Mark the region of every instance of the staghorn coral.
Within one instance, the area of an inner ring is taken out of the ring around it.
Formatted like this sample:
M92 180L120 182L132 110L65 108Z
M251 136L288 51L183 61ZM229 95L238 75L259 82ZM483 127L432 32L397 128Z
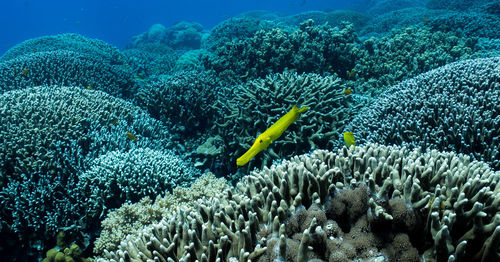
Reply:
M102 258L96 261L142 261L147 259L170 260L191 260L210 261L236 259L240 261L268 261L274 258L305 262L309 259L340 261L357 258L356 254L361 253L363 257L383 259L387 257L418 261L419 257L415 252L424 253L426 261L490 261L500 258L500 253L497 245L500 229L499 172L494 172L484 163L471 160L468 156L432 151L423 154L418 150L409 151L405 148L391 147L369 144L352 149L342 148L336 153L317 149L309 155L298 156L261 171L255 171L245 177L235 190L226 191L214 199L200 200L195 208L188 208L174 213L138 236L130 235L121 243L119 250L110 252L105 250ZM344 217L361 218L353 221ZM348 205L349 211L341 206ZM343 235L347 240L342 244ZM414 217L413 222L407 217Z
M457 152L467 154L479 160L487 162L496 170L500 169L500 108L498 104L500 100L500 58L486 58L482 59L467 60L446 65L403 82L388 89L373 103L364 109L346 126L346 130L352 131L360 143L366 142L375 142Z
M77 53L73 51L61 50L39 52L17 56L7 61L0 63L0 93L10 90L43 85L51 85L74 86L91 89L100 90L112 95L126 98L131 96L134 92L135 88L132 71L122 65L115 65L103 62L101 57L96 57L83 53Z
M218 158L227 163L231 163L232 172L235 168L235 160L242 155L252 144L259 133L264 131L272 124L292 108L293 104L299 107L309 106L309 110L302 115L287 131L266 150L260 153L250 164L248 168L256 166L261 167L268 165L275 159L290 157L296 154L307 152L308 150L330 146L351 115L352 110L350 97L344 94L340 79L334 76L323 77L316 74L300 74L287 72L282 74L272 74L265 78L251 81L244 85L238 86L232 91L234 97L230 100L219 100L217 107L222 108L222 117L218 117L213 133L218 134L223 134L224 145ZM246 168L239 168L240 172Z
M88 170L78 175L78 187L82 194L88 197L86 214L90 217L103 217L108 210L118 207L127 202L132 203L137 202L144 197L152 197L158 195L159 192L171 191L178 186L187 186L195 179L199 176L198 171L188 162L182 159L172 151L162 150L154 150L147 148L135 148L125 152L121 151L110 151L93 160Z
M85 200L81 199L77 185L77 180L73 177L60 175L56 176L44 173L32 173L27 174L16 180L11 181L0 190L0 203L2 207L0 211L0 219L7 225L0 234L3 239L8 240L10 248L2 252L5 257L29 257L24 259L37 257L41 251L45 248L45 242L51 241L61 228L67 228L73 230L81 230L84 226L81 219L84 212L83 205Z
M119 208L110 212L102 222L102 230L99 237L95 240L94 254L102 254L104 249L111 251L116 250L119 246L121 241L128 235L138 235L142 230L147 230L149 225L156 224L173 212L179 207L194 207L197 200L202 199L208 199L215 196L228 189L229 186L224 178L216 178L212 173L206 173L195 180L189 188L181 187L177 187L173 189L172 193L166 192L164 196L157 196L154 202L148 197L143 198L139 202L131 204L127 202Z
M100 60L100 62L112 65L121 65L125 64L125 58L118 49L100 40L88 38L78 34L69 33L50 36L44 36L27 40L11 48L0 58L0 63L14 58L39 52L68 51L84 55L91 58Z
M214 56L205 57L205 67L214 71L223 79L238 81L266 76L270 73L279 73L288 70L295 71L299 73L344 73L353 67L357 50L354 43L357 39L352 24L345 24L340 28L334 28L328 25L316 26L313 20L308 20L300 24L298 29L290 33L278 28L270 30L261 30L257 32L250 38L228 42L223 46L214 51Z

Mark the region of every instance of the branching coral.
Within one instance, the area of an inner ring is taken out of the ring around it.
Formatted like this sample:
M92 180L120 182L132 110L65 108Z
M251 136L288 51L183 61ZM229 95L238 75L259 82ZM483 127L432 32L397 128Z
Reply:
M138 78L144 78L148 76L167 74L171 72L175 64L178 55L177 55L173 49L164 44L158 43L145 43L132 48L123 50L123 53L126 58L128 63L131 67Z
M129 236L120 244L120 250L113 252L104 251L104 257L97 261L118 261L122 259L130 261L180 259L210 261L236 259L243 261L267 261L274 258L304 261L308 259L341 261L356 258L356 253L371 258L389 257L412 260L419 260L416 252L425 254L426 259L474 261L500 259L497 243L500 226L498 188L500 173L494 172L484 163L470 160L467 156L433 151L423 154L417 150L411 151L403 148L379 146L371 144L352 151L344 147L336 153L318 150L309 155L297 156L276 166L253 172L238 184L238 190L226 191L215 199L200 201L195 209L180 211L164 220L139 236ZM340 242L343 234L348 241Z
M481 52L476 44L478 39L453 32L439 31L435 31L427 27L409 27L402 29L394 29L391 33L380 38L370 38L364 41L359 57L353 70L355 74L353 77L347 77L347 84L355 90L362 93L367 92L378 93L384 90L385 88L401 81L452 62L469 58L479 56Z
M81 35L68 33L69 34L63 34L50 36L46 36L30 39L18 44L10 49L0 58L0 63L21 56L41 52L64 51L69 51L84 55L94 59L98 59L102 62L112 65L121 65L125 64L125 58L118 49L100 40L88 38Z
M302 115L280 138L251 162L250 166L262 167L271 163L273 159L285 158L313 149L331 146L353 111L350 105L351 100L349 96L344 94L340 79L334 76L323 77L316 74L283 73L270 75L263 79L258 79L237 87L232 91L233 97L229 101L220 99L217 106L222 109L222 116L217 121L213 133L223 134L224 147L218 157L228 163L232 163L250 147L259 133L263 132L295 105L299 107L309 106L309 110ZM235 166L228 167L234 170Z
M354 45L356 38L352 24L345 24L340 28L334 28L328 25L316 26L313 20L308 20L300 24L299 28L291 33L278 28L270 30L261 30L255 33L253 37L246 39L227 42L224 47L220 47L215 51L215 55L205 58L205 67L219 73L221 78L232 80L243 80L249 78L265 77L268 73L280 73L287 69L301 73L343 73L353 68L357 50Z
M110 209L116 208L126 202L137 202L144 197L153 197L162 192L170 191L179 186L187 186L195 179L199 176L197 170L188 162L183 160L172 151L162 150L152 150L148 148L136 148L126 152L118 151L110 151L92 161L90 168L78 176L78 187L82 194L87 197L87 216L95 218L103 215Z
M141 231L148 230L149 225L159 223L163 218L167 217L179 207L194 207L196 202L201 199L208 199L217 195L230 188L225 179L221 178L216 178L212 173L207 173L196 179L189 188L181 187L176 187L172 193L166 192L164 196L157 196L154 202L147 196L140 201L132 204L126 203L119 208L110 212L102 222L102 232L94 244L94 254L102 254L103 250L114 251L120 246L120 242L125 239L128 235L139 235Z
M217 100L225 100L224 89L219 84L218 78L214 75L206 72L190 71L180 71L168 76L160 76L151 81L148 85L139 89L134 102L149 113L152 117L170 125L180 134L184 135L195 135L205 130L212 125L218 110L214 107Z
M419 147L426 149L436 149L464 153L489 163L497 171L500 167L500 108L498 104L500 100L500 58L495 58L467 60L450 64L403 82L390 88L372 104L360 111L353 121L347 125L346 130L353 131L359 142L367 141Z
M83 196L78 184L77 174L88 168L91 160L108 151L123 150L140 147L147 147L157 150L168 148L171 140L167 128L148 116L141 110L130 103L102 92L74 87L64 87L53 86L21 89L0 94L0 165L2 172L0 179L0 219L3 227L0 234L19 247L23 247L28 255L35 248L44 248L44 241L51 239L59 229L64 227L81 230L95 222L85 215L84 210L88 196ZM133 141L126 137L126 132L134 132L139 141ZM3 251L8 258L17 249Z
M43 85L53 85L72 86L103 91L115 96L124 97L130 97L135 90L135 85L132 72L125 65L115 65L103 62L101 57L94 57L84 53L77 53L72 51L60 50L53 51L39 52L18 56L0 64L0 93L10 90Z

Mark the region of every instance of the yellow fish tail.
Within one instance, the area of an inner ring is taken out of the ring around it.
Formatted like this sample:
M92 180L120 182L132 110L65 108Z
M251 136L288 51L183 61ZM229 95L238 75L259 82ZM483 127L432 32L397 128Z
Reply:
M310 108L307 106L303 107L299 109L295 106L293 107L295 108L299 111L296 112L300 114L308 110Z

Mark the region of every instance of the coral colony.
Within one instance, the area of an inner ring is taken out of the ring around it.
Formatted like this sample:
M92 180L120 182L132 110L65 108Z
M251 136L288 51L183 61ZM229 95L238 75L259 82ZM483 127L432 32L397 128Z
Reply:
M196 22L181 22L169 27L158 24L136 37L121 51L106 42L76 34L44 36L22 42L9 49L0 59L0 255L8 261L298 261L500 261L500 26L498 1L383 1L375 1L363 11L317 11L285 16L266 11L243 14L227 19L208 31Z

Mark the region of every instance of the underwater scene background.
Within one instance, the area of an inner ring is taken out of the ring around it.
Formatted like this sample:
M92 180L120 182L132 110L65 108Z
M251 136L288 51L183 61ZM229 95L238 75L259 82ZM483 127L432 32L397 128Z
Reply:
M155 1L10 1L2 3L0 53L0 261L294 261L500 261L500 0L466 0L252 1L248 3L221 1Z

